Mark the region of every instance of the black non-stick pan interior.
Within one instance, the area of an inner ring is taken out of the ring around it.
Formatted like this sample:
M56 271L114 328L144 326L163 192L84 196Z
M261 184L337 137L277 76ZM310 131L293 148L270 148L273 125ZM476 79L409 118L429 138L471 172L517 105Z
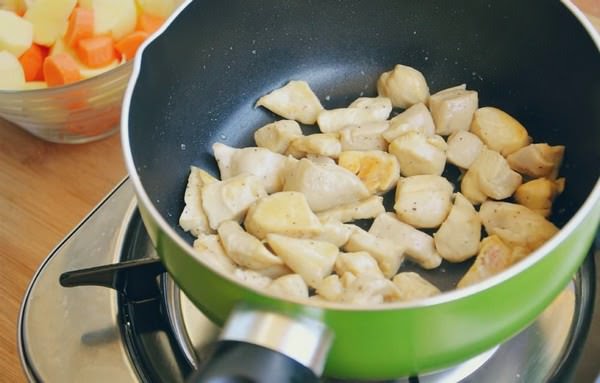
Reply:
M163 34L145 50L130 106L129 133L134 162L147 193L167 222L191 242L192 237L178 229L178 218L183 207L183 194L190 165L195 164L218 176L210 145L217 141L233 146L251 146L253 131L278 117L254 105L259 97L292 79L307 80L326 108L342 107L358 97L376 95L375 82L380 73L399 63L415 67L425 75L432 92L463 83L479 92L480 106L496 106L508 112L524 124L535 141L566 145L566 156L561 173L567 178L567 188L555 205L554 222L563 225L581 205L598 178L600 159L600 53L585 29L565 6L556 1L326 1L242 1L196 0L189 5Z

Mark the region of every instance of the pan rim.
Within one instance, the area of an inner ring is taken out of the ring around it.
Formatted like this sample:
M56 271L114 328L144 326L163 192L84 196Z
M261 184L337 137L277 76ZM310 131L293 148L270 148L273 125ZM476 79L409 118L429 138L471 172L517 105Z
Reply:
M294 298L283 298L268 291L247 285L225 273L212 267L195 256L192 246L181 237L166 221L153 204L142 183L136 168L131 150L129 134L129 114L133 92L139 76L144 52L148 46L154 43L169 27L175 19L194 0L186 0L180 5L157 31L140 46L133 61L133 69L123 99L121 118L121 141L126 167L137 197L148 211L157 225L179 248L184 250L187 256L191 257L213 273L226 280L244 289L249 290L258 295L272 299L325 310L351 312L376 312L405 309L417 309L451 303L476 295L497 286L521 273L546 257L579 227L593 209L600 201L600 176L596 181L595 185L581 206L566 224L551 239L520 262L497 274L473 285L463 288L443 292L438 295L413 301L397 302L378 304L355 305L344 303L319 301ZM583 13L569 0L561 0L562 4L573 14L584 27L594 42L600 54L600 34Z

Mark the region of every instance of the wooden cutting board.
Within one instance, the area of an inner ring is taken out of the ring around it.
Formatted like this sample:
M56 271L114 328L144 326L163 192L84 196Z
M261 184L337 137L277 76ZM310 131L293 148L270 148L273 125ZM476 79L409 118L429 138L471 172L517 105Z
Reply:
M94 143L79 145L62 145L43 142L0 118L0 382L18 383L26 381L20 365L16 339L19 308L25 289L38 266L48 254L102 199L126 174L118 135ZM600 0L575 0L585 13L600 31Z

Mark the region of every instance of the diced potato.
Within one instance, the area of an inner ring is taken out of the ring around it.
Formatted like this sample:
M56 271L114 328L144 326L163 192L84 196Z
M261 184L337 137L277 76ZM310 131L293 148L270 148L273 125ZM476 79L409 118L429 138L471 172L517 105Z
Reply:
M421 72L411 67L398 64L392 70L381 74L377 82L378 95L390 98L393 106L406 109L415 104L420 103L425 103L429 97L429 89L425 79Z
M271 283L272 279L256 271L247 269L240 268L236 268L233 272L233 277L241 282L242 284L253 287L260 290L267 288Z
M521 246L532 251L538 248L558 232L558 228L539 214L522 205L504 202L487 201L482 204L479 213L486 231L489 235L496 234L503 242L512 247Z
M398 300L399 294L396 285L387 279L370 274L363 274L359 276L345 289L340 298L341 302L358 305L379 304L386 302L392 302Z
M398 290L398 300L403 301L407 301L425 298L437 295L441 293L439 289L431 283L423 278L419 274L412 272L403 272L396 275L392 280L392 281L396 286Z
M139 7L146 13L163 18L169 17L176 7L180 2L179 0L136 0Z
M417 228L434 228L439 226L447 216L451 208L451 198L453 190L453 186L444 177L432 175L420 175L400 179L396 189L396 196L394 208L399 219Z
M301 158L306 156L309 154L318 156L322 156L334 158L338 157L341 151L341 144L337 136L333 134L314 134L306 136L300 136L293 139L287 149L286 154L291 155L296 158Z
M254 147L250 147L238 149L219 143L215 143L212 148L219 168L222 181L242 174L249 174L254 175L261 179L267 193L271 193L282 190L284 177L290 163L287 157L264 148Z
M379 238L391 241L399 246L405 247L405 253L406 257L417 263L422 267L426 269L432 269L438 267L442 260L441 256L436 251L433 238L429 235L405 223L400 221L391 213L382 213L374 221L368 232Z
M179 224L184 231L188 231L193 235L197 237L202 234L211 233L212 231L209 225L207 216L202 206L202 196L201 192L204 185L219 181L203 170L191 165L184 197L185 206L179 220Z
M290 168L285 177L284 191L298 191L305 195L309 205L314 212L319 212L339 206L361 200L369 196L369 192L360 179L355 175L342 167L335 165L317 165L307 159L301 159L296 165Z
M430 112L427 108L424 103L417 103L390 120L388 130L383 133L384 139L390 142L402 135L409 132L414 131L422 133L428 137L434 135L435 131L434 123Z
M564 153L565 147L561 145L557 146L551 146L545 143L539 144L531 144L518 150L507 157L508 162L511 168L516 171L534 178L547 177L545 178L554 179L558 176L558 172Z
M433 95L429 99L429 106L436 129L436 133L440 135L449 135L455 132L465 130L469 130L474 113L478 107L478 96L477 92L470 90L455 88L443 90Z
M285 298L308 298L309 294L308 287L300 275L296 274L290 274L278 278L273 281L267 288L267 290L275 294Z
M208 218L210 227L215 231L223 221L232 220L241 222L248 208L257 200L267 195L263 184L259 178L252 175L242 174L237 176L223 181L213 182L202 187L202 206Z
M564 190L564 177L557 180L551 180L544 178L539 178L520 185L515 192L514 197L518 203L546 217L550 215L554 198Z
M392 104L390 99L386 97L359 97L348 106L350 108L356 108L365 109L373 112L377 120L387 120L392 110Z
M219 226L218 231L219 237L226 253L236 264L250 269L257 270L283 264L282 260L273 254L256 238L247 232L235 221L225 221Z
M470 128L471 132L478 136L488 148L496 151L506 156L529 144L529 136L527 130L514 118L502 110L492 107L484 107L477 110L474 115Z
M343 249L348 252L360 252L364 251L369 253L377 262L381 271L386 278L390 278L396 274L404 259L404 247L398 243L382 238L380 238L354 225L353 232Z
M217 235L208 235L200 234L197 239L193 243L194 255L214 268L227 274L232 273L237 266L226 254Z
M20 17L10 11L0 9L0 51L7 51L16 57L18 57L26 51L32 45L33 37L33 25L26 19Z
M481 191L479 184L478 175L476 172L468 171L463 174L461 182L461 192L472 204L476 205L480 204L488 199L487 195Z
M16 57L7 51L0 51L0 89L5 90L21 90L25 84L25 77L22 66Z
M114 40L118 40L134 31L137 23L137 8L135 0L88 0L80 1L80 5L85 8L92 10L94 15L94 33L97 35L111 35Z
M448 261L453 262L461 262L477 254L481 236L481 220L477 212L471 203L463 196L459 193L456 193L454 203L447 218L442 224L436 233L433 235L436 249L441 256Z
M33 25L33 42L50 47L59 38L65 33L67 26L67 21L69 16L77 3L77 0L37 0L29 5L24 17L27 20Z
M332 133L337 132L349 126L360 125L367 123L381 121L385 121L387 116L382 118L382 112L378 109L372 109L353 107L346 108L340 108L329 110L324 110L319 113L317 123L322 133Z
M341 247L346 244L352 233L352 229L346 225L339 221L328 220L326 221L322 221L322 230L320 234L315 236L310 237L311 239L328 242L333 244L338 247Z
M244 225L248 232L260 239L265 239L268 233L274 233L286 235L294 237L310 237L318 235L322 232L322 226L318 218L310 209L304 195L298 192L278 192L266 197L262 198L250 207L245 218Z
M484 146L481 140L477 136L470 132L461 130L454 133L449 136L447 142L447 151L446 153L448 162L449 162L463 169L469 169L472 164L478 156Z
M306 283L311 287L316 288L320 285L321 281L331 273L335 264L339 251L337 247L331 243L306 239L300 239L284 236L277 234L267 234L267 242L270 247L285 263L290 268L296 273L300 274Z
M387 150L388 145L387 141L383 138L382 134L387 130L389 125L388 121L376 121L358 125L351 125L339 131L340 140L342 151L357 150Z
M268 94L262 97L257 101L256 106L262 106L268 109L274 113L287 119L295 120L305 124L315 124L318 115L323 108L319 100L305 81L291 81L283 87L275 90Z
M357 175L367 188L370 194L382 194L392 189L399 178L400 174L400 167L397 159L394 155L381 151L346 151L341 153L338 160L338 165Z
M344 287L338 275L333 274L321 280L322 281L316 289L317 295L322 297L328 301L338 301L341 297L344 291Z
M522 182L522 177L517 173L511 169L506 159L496 151L483 148L480 153L467 172L467 174L474 173L476 178L477 184L480 191L487 196L494 199L499 200L507 198L511 196Z
M363 251L351 252L348 253L340 252L335 263L334 271L339 275L343 275L346 271L358 276L365 274L372 274L383 278L383 274L380 269L376 260L367 252Z
M377 196L372 196L366 199L348 204L339 206L335 208L324 211L317 214L318 217L321 222L333 221L342 222L349 222L361 219L365 219L374 218L385 211L383 204L383 197Z
M444 169L446 160L446 144L440 136L427 137L423 132L411 131L394 139L389 147L389 152L395 156L399 160L401 174L405 176L410 176L426 174L441 175Z
M512 263L511 249L496 235L491 235L482 240L479 252L472 266L458 283L457 288L461 288L469 286L495 275L508 268Z
M298 123L292 120L279 120L264 126L255 131L254 138L257 146L266 148L274 152L281 154L285 152L293 139L302 136L302 131Z

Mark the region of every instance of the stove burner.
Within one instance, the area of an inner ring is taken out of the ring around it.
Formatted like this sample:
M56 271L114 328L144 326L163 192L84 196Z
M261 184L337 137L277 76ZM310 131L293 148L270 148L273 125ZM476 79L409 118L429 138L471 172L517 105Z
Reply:
M37 272L24 299L19 325L20 350L25 371L31 381L141 382L183 382L191 370L200 364L216 339L219 329L197 310L166 274L156 279L135 280L136 290L147 292L134 299L108 289L96 287L62 288L58 283L58 276L65 271L102 265L122 261L156 256L137 212L130 184L126 179L51 254ZM577 382L593 380L598 373L591 342L584 345L593 312L594 289L599 280L595 275L594 256L599 267L600 251L588 257L574 280L530 327L506 342L483 354L450 369L422 376L396 380L400 382L468 382L491 381L511 382L526 381L562 381L575 374ZM600 318L596 318L592 332L600 331ZM582 348L586 353L578 364L578 358ZM600 309L594 314L600 317Z

